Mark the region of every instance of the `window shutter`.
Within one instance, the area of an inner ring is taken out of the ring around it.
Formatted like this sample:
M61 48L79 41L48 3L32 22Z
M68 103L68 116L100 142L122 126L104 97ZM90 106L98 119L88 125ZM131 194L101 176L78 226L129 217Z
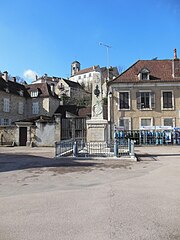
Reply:
M142 93L138 92L136 94L137 108L137 109L141 109L141 94Z
M155 108L155 93L153 92L151 92L151 108Z

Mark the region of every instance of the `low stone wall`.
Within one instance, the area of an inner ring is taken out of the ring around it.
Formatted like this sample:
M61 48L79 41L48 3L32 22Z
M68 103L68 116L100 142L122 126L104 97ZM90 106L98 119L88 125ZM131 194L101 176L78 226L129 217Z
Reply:
M54 146L55 142L55 123L36 123L36 127L31 129L32 136L33 134L31 141L32 139L33 144L32 145L41 147L50 146Z
M27 128L27 143L26 141L27 146L32 146L42 147L55 146L55 141L60 141L61 133L61 121L60 117L57 117L55 121L38 121L34 123L36 124L29 124L29 122L20 122L19 121L17 125L9 125L5 126L0 125L0 146L11 145L15 145L19 146L20 144L21 137L23 138L20 131L21 127L26 128Z
M13 145L16 141L16 137L17 127L12 125L13 126L0 126L0 145Z

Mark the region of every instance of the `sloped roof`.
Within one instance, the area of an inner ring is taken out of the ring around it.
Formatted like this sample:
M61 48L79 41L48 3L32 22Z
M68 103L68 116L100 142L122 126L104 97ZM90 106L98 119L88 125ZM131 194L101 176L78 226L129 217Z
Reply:
M175 60L139 60L135 63L125 71L116 78L115 79L110 81L109 84L115 83L126 82L138 82L143 80L139 80L138 75L140 71L144 68L148 69L149 71L150 77L150 81L180 81L180 77L173 78L173 61Z
M55 114L61 114L63 118L64 117L65 119L66 115L66 112L68 112L78 116L78 107L75 105L59 105L55 112Z
M78 83L70 80L64 79L63 79L69 86L70 87L83 89L83 87Z
M32 118L27 118L16 121L14 122L32 122L33 123L37 121L40 122L53 122L54 118L55 117L51 117L43 115L38 115L40 116L30 117Z
M97 65L95 66L94 66L87 68L81 70L77 72L74 76L75 76L87 73L92 72L97 68L100 66Z
M6 92L7 89L9 93L12 94L19 95L19 92L22 91L23 91L23 96L26 97L28 96L28 93L25 87L25 85L15 82L11 81L10 80L6 81L1 77L0 78L0 91L2 91Z
M41 97L49 97L49 96L57 98L58 97L55 93L53 94L49 85L50 84L44 83L33 83L35 84L30 84L26 86L26 88L29 94L29 96L31 92L36 91L38 90L39 94L38 96Z

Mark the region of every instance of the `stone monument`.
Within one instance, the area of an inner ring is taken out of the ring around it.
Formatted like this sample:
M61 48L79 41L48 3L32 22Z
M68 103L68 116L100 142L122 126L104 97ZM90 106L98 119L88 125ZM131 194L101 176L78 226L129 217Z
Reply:
M94 80L92 83L92 102L91 119L89 120L87 120L87 142L107 142L107 127L108 123L107 120L104 119L103 112L103 106L102 93L102 89L101 78L100 73L95 73Z

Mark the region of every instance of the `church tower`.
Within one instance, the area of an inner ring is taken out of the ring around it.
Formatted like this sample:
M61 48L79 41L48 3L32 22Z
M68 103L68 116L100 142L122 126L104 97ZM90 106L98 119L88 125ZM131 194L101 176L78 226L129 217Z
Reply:
M74 76L79 70L80 72L80 63L78 61L74 61L71 65L71 76Z

